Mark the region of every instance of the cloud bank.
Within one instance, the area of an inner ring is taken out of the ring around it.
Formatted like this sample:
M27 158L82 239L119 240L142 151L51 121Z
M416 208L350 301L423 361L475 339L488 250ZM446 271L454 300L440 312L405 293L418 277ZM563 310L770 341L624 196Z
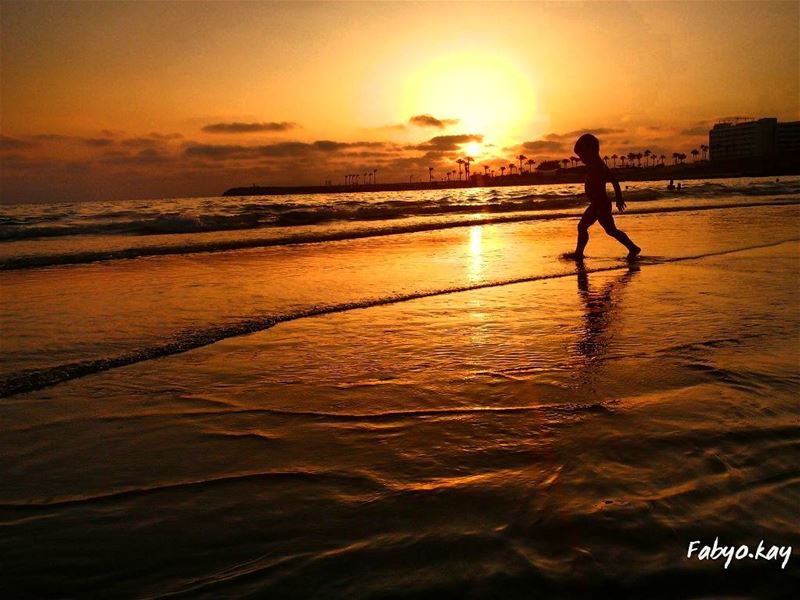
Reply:
M236 122L231 122L227 123L220 123L208 124L201 129L206 133L225 134L234 134L263 132L285 132L299 127L298 123L290 122L256 122L252 123Z

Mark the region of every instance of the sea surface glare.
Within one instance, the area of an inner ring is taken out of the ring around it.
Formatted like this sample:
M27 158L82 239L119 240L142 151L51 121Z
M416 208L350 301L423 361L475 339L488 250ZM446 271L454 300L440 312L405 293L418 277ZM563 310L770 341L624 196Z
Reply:
M800 178L688 181L680 194L667 193L662 182L632 182L616 224L645 250L640 261L628 263L622 246L594 226L583 267L558 258L573 247L582 202L578 185L313 196L213 198L0 207L0 580L6 597L202 597L336 598L461 597L780 598L800 588ZM780 560L700 560L686 557L691 540L712 541L731 545L775 544L796 549L783 569Z

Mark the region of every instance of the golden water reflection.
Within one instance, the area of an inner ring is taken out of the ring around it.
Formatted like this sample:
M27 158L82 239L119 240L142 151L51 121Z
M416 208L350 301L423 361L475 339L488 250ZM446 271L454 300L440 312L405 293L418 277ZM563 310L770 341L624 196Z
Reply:
M469 231L469 254L470 258L469 267L469 279L471 283L483 279L484 262L483 249L483 226L472 226Z

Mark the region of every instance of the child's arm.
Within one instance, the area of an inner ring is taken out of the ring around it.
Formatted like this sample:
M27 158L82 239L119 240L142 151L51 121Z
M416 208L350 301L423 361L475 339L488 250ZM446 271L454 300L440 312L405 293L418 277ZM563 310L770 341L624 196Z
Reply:
M624 212L626 205L623 199L620 185L616 178L608 167L603 167L605 168L606 176L607 180L610 181L614 189L617 207L619 212Z

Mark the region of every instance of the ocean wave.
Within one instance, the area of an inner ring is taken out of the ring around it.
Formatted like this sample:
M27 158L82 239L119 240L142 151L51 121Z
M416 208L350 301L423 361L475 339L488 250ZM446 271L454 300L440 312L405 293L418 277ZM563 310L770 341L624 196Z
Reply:
M12 241L30 239L83 235L114 234L135 234L142 235L196 233L218 231L227 231L256 228L262 225L262 211L231 215L206 214L202 215L166 214L141 218L135 213L127 212L126 217L134 217L134 220L79 223L46 226L17 224L12 226L0 227L0 241ZM106 213L100 216L113 218Z
M140 246L113 250L23 255L0 260L0 271L83 264L111 260L133 259L152 256L178 255L304 244L322 243L441 230L452 228L520 222L577 218L579 212L538 212L534 214L524 214L525 210L505 211L501 204L499 209L479 211L472 218L443 221L424 221L408 224L285 235L280 236L204 241L190 241L184 244ZM800 197L773 201L751 201L735 204L726 203L635 208L627 210L625 214L644 214L743 208L762 206L800 205ZM298 224L309 225L314 218L298 210ZM572 208L571 200L561 198L566 201L561 208ZM517 212L509 215L497 214L504 212ZM474 209L460 212L474 213Z
M0 398L34 391L86 376L154 359L183 353L227 339L263 331L278 324L306 318L394 304L432 297L530 282L575 276L575 270L562 272L491 281L459 286L394 295L338 304L317 306L288 313L253 317L233 323L211 326L176 334L172 339L147 347L135 349L115 356L58 365L53 367L16 372L0 379ZM798 240L793 238L765 244L730 249L682 257L670 257L646 263L650 265L666 264L728 254L755 249L776 246ZM590 273L623 270L629 266L616 265L586 270Z
M343 196L338 194L309 197L289 196L283 201L253 197L208 199L196 202L150 201L132 206L104 205L97 207L71 205L36 214L0 212L0 241L15 241L70 236L99 235L146 235L186 234L280 227L304 226L340 221L356 222L387 221L405 218L442 216L471 213L493 213L552 211L581 206L585 203L582 186L571 184L558 187L499 188L473 188L443 193L431 190L406 194L397 193L375 197L369 194ZM763 181L734 185L708 182L687 182L682 190L669 191L662 185L625 185L624 199L632 204L664 200L693 199L706 200L736 196L748 197L771 196L777 197L800 194L800 183Z

